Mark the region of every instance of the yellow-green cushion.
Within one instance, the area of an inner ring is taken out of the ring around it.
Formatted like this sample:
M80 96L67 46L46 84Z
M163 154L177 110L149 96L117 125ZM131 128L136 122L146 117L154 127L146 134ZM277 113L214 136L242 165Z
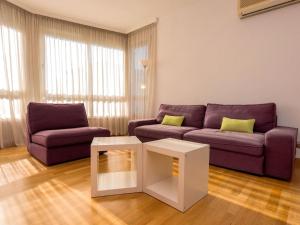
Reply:
M184 116L175 116L165 115L161 124L164 125L180 126L182 125L184 118Z
M232 131L249 133L253 133L254 123L255 125L255 119L239 120L241 119L232 119L224 117L223 118L221 128L220 130L223 131Z

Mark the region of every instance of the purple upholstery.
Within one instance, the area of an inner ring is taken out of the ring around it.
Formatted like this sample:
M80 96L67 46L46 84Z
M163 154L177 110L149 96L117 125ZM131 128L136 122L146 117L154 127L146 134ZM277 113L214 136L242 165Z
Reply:
M217 149L211 148L210 151L210 164L223 167L237 170L251 173L259 175L264 175L264 156L256 157L258 156L253 156L245 154L241 154L234 152L224 151L221 149Z
M135 134L134 132L135 128L139 127L140 126L156 124L157 123L156 119L142 119L140 120L133 120L129 121L128 126L128 133L130 136L134 136Z
M60 163L74 160L89 157L90 155L90 143L86 143L73 145L58 147L49 149L41 145L36 144L34 143L30 143L29 148L29 152L37 159L48 166L53 165Z
M35 103L29 103L28 108L26 125L27 123L27 147L29 152L36 158L47 165L50 165L90 156L90 144L94 137L110 136L110 131L103 128L96 128L88 127L88 123L85 109L83 104L57 104Z
M182 126L201 128L203 127L203 121L205 114L206 106L202 105L173 105L161 104L159 110L159 112L157 116L157 123L161 123L165 115L173 115L184 116L184 120Z
M59 129L71 128L80 127L88 127L88 122L85 109L84 104L59 104L37 103L32 102L28 104L28 109L27 113L28 115L28 120L29 130L31 134L44 130Z
M228 105L212 104L208 104L205 116L204 127L207 128L220 129L223 117L227 117L235 119L255 119L254 131L264 133L276 127L277 120L276 111L276 105L273 103L265 103L267 104L245 105Z
M32 135L32 142L36 143L37 144L52 148L53 147L61 146L78 144L83 143L87 143L87 142L91 143L94 137L109 136L109 131L105 129L101 128L89 127L80 127L78 128L63 129L55 130L50 130L40 131Z
M201 143L210 144L210 147L213 148L220 149L233 152L245 154L256 156L263 156L264 140L265 139L264 134L258 133L253 134L234 132L222 132L218 129L214 129L204 128L204 129L192 131L185 134L183 139L187 140Z
M265 153L265 174L269 176L275 177L279 177L287 180L291 179L294 166L295 157L296 151L297 138L298 130L294 128L282 127L278 127L266 133L265 138L265 146L266 144Z
M138 139L143 143L157 140L158 139L144 137L140 136L138 136Z
M130 135L136 135L142 142L146 142L170 137L180 139L202 143L210 144L210 163L215 165L261 175L265 175L281 179L290 180L292 176L297 139L297 129L291 128L277 127L276 105L272 103L248 105L230 105L208 104L206 109L205 118L203 117L205 110L205 106L161 105L159 113L157 117L157 121L152 120L134 121L129 123ZM254 133L250 134L234 132L220 132L219 130L223 117L242 119L255 119ZM165 126L159 124L162 120L165 114L176 115L184 115L185 119L182 127ZM204 123L204 129L201 129Z
M184 134L185 133L194 130L198 129L197 128L191 127L181 127L164 125L158 124L154 124L156 125L148 125L137 127L135 130L135 135L139 137L144 137L154 139L169 138L182 139Z

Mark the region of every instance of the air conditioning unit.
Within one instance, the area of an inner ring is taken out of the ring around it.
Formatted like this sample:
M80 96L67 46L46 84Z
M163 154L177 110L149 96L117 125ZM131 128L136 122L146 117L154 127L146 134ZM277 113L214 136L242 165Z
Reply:
M244 18L247 17L261 13L275 9L300 2L300 0L238 0L239 2L239 14L240 18Z

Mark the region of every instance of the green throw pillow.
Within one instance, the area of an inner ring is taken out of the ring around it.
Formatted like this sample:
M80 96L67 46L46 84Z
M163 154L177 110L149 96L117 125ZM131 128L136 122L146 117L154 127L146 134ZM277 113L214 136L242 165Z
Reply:
M249 133L253 133L254 123L255 125L255 119L239 120L241 119L232 119L224 117L223 118L221 128L220 130L223 131L232 131Z
M184 118L184 116L175 116L165 115L161 124L164 125L180 126L182 125Z

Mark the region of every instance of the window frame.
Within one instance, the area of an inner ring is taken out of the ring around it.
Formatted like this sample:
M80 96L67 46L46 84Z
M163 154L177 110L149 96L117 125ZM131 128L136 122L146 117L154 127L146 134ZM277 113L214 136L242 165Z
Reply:
M42 93L44 101L54 103L68 103L83 102L85 105L87 110L88 118L91 119L101 118L105 117L118 118L124 117L124 115L116 115L118 114L108 116L106 115L94 115L94 102L103 104L107 103L124 104L125 110L126 111L125 116L127 119L129 116L129 106L127 86L126 63L126 49L119 47L105 46L107 45L96 42L90 42L88 41L84 42L84 40L80 38L77 40L68 36L70 35L62 36L53 35L50 33L42 34L43 50L44 50L43 57L43 63L42 67L43 79L42 83L43 87L43 93ZM74 101L74 95L59 94L55 94L47 93L46 75L46 37L61 39L68 41L76 42L81 43L86 45L87 64L88 68L87 71L87 85L92 88L87 88L87 94L77 94ZM123 67L123 95L94 95L93 79L94 73L93 75L92 51L92 47L97 47L106 48L114 50L120 50L123 54L122 53Z

